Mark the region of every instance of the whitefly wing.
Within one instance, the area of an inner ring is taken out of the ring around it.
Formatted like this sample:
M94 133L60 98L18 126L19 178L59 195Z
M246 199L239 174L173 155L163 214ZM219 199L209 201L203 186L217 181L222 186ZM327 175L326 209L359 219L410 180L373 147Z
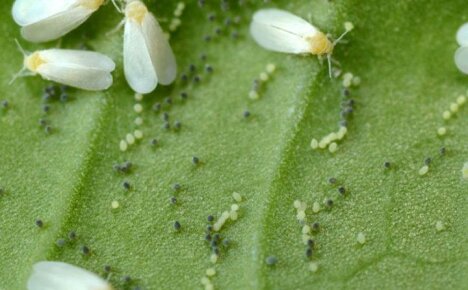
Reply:
M289 12L277 9L265 9L257 11L254 15L250 28L251 35L258 44L266 49L280 52L293 53L310 53L310 45L306 38L314 36L318 31L315 27L305 20Z
M61 262L38 262L33 267L33 272L30 276L27 283L27 290L56 290L60 289L67 290L111 290L112 288L108 283L97 275L84 269L77 267L73 265Z
M461 47L456 50L454 58L455 63L458 69L465 74L468 74L468 47Z
M92 51L82 50L60 49L49 49L40 51L40 55L45 61L49 63L66 64L71 64L78 65L89 68L111 72L115 69L115 65L114 61L105 55L98 52Z
M152 91L156 88L158 81L158 77L154 66L153 65L150 54L141 25L130 19L125 22L124 43L124 71L126 79L130 86L135 92L144 94Z
M21 32L22 36L27 40L33 42L43 42L56 39L66 34L80 25L88 19L95 10L90 9L82 6L76 6L44 19L22 27Z
M115 66L114 62L106 56L96 52L86 51L52 49L48 50L40 51L40 57L46 62L39 66L37 70L40 75L46 79L74 87L86 90L104 90L110 87L113 81L112 76L110 72L114 70Z
M68 9L72 6L77 5L78 0L16 0L13 5L12 12L13 17L16 23L22 26L37 22L64 11Z
M155 69L159 84L167 85L173 82L176 78L177 68L175 57L169 43L156 19L151 13L147 13L143 20L142 27L143 35L145 39L153 65Z
M468 23L464 23L458 30L456 36L457 41L460 46L468 46Z

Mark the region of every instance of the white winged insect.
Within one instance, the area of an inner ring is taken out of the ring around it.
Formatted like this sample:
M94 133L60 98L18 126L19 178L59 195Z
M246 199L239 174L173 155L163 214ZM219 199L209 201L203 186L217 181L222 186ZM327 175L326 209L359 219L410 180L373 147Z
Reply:
M77 27L87 20L91 15L94 12L103 4L104 0L16 0L13 6L12 13L15 22L22 27L21 32L22 36L27 40L33 42L44 42L53 40L61 37Z
M23 54L24 58L23 67L14 77L12 83L17 77L26 76L41 75L44 79L53 81L73 87L91 91L104 90L108 88L112 85L113 79L111 73L115 68L115 63L108 57L98 52L80 50L56 49L39 50L32 53L25 52L18 43L19 48Z
M113 289L111 285L96 274L73 265L61 262L44 261L36 263L33 267L33 272L30 276L27 283L27 289L31 290L109 290Z
M468 23L464 23L458 30L456 35L456 39L457 41L460 46L456 51L454 57L455 63L458 69L465 74L468 74Z
M263 9L256 12L253 17L250 27L250 32L255 41L261 46L269 50L280 52L298 54L311 54L319 56L327 56L328 60L330 76L331 78L331 56L335 46L347 33L353 29L353 25L349 22L345 24L345 32L339 38L332 42L327 36L307 21L287 11L276 9Z
M124 46L123 50L124 64L124 71L126 79L131 88L136 92L142 94L150 93L156 88L157 84L168 85L174 81L176 77L177 67L175 57L167 39L154 15L149 11L144 3L138 0L126 0L124 9L125 18L119 26L124 25ZM113 0L114 4L121 13L123 11L118 6Z

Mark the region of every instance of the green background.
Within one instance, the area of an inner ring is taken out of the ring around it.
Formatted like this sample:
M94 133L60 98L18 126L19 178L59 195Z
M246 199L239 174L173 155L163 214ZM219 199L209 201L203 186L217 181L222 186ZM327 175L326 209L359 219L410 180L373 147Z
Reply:
M468 122L466 107L446 123L441 115L460 94L466 93L468 79L454 68L453 54L456 49L455 32L468 18L468 6L464 0L360 1L242 1L230 1L230 10L222 11L217 0L200 9L195 1L187 1L180 28L169 39L177 58L179 73L202 76L200 84L178 82L144 97L144 139L124 153L119 151L119 141L135 129L134 95L125 82L122 69L122 32L106 35L122 18L111 5L104 6L79 28L62 39L61 48L79 48L82 44L112 57L117 63L112 89L100 93L69 90L70 102L51 101L49 114L42 111L42 90L49 84L38 76L18 79L12 86L7 83L20 68L23 60L14 43L15 37L30 51L58 46L57 42L38 45L25 42L11 16L11 0L1 6L0 99L9 100L10 108L0 110L0 186L6 192L0 196L0 289L24 289L33 264L41 260L63 260L103 275L104 264L113 266L110 282L118 289L203 289L200 280L210 265L210 249L204 241L206 218L210 213L218 217L233 204L233 190L244 196L238 221L228 223L220 234L233 242L228 250L223 250L212 281L216 289L462 289L468 287L467 182L462 179L461 170L468 157ZM341 80L329 80L327 68L313 56L286 55L263 50L249 37L248 28L252 13L262 7L280 7L310 20L325 33L342 34L344 21L352 21L356 27L346 38L348 42L337 46L334 55L344 71L349 71L363 79L360 86L350 91L357 105L348 127L348 133L335 154L309 149L310 140L337 130L340 117ZM325 197L334 198L334 208L307 217L322 224L315 238L317 244L312 260L320 264L317 273L310 273L292 201L322 202ZM166 30L177 1L144 1ZM262 86L259 101L247 98L253 82L270 62L278 67L272 79ZM151 111L154 102L162 102L172 127L177 119L183 124L179 131L163 129L162 114ZM126 175L114 172L113 165L126 159L134 163L133 171ZM344 199L326 180L333 176L349 190ZM74 229L79 237L61 248L54 243ZM427 157L433 158L428 175L419 176L417 172ZM269 268L263 261L272 254L278 258L278 265ZM44 117L54 130L48 135L38 123ZM363 231L367 240L364 245L357 245L356 234ZM443 125L449 130L444 138L437 137L437 128ZM88 257L79 253L82 244L92 249ZM214 66L211 75L202 70L205 63ZM183 225L179 233L172 228L175 219ZM203 164L194 167L191 156L198 156ZM442 221L446 230L436 231L435 222ZM155 149L148 143L155 137L161 142ZM127 192L121 184L127 179L133 188ZM39 217L46 225L40 230L34 223ZM112 211L111 201L118 200L121 207ZM225 18L241 20L226 27ZM175 206L168 201L173 194L179 199ZM393 163L390 171L383 168L385 160ZM195 74L189 74L189 64L197 65ZM183 187L176 193L171 187L177 182ZM126 274L132 277L131 284L121 281ZM448 150L444 157L438 154L442 145ZM169 95L174 100L172 105L163 104ZM187 101L181 100L180 92L188 93ZM207 21L211 12L216 15L215 21ZM252 116L243 118L246 109ZM206 62L199 58L206 53Z

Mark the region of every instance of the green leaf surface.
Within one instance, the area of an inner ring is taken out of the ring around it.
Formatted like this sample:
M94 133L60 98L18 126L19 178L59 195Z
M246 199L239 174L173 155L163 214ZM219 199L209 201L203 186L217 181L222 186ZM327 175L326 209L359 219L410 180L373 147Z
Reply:
M103 7L83 25L59 42L35 45L20 39L19 28L11 19L11 0L1 6L0 99L8 100L9 108L0 109L0 201L0 289L24 289L33 264L41 260L62 260L101 274L119 289L204 289L200 281L207 268L214 267L217 274L210 279L216 289L466 289L468 284L467 241L467 204L468 184L460 172L468 157L468 123L466 106L446 122L441 115L467 89L468 80L453 66L453 54L457 46L454 35L459 26L468 20L468 7L463 0L363 1L313 1L228 1L230 9L222 12L219 1L210 1L201 9L195 1L187 1L180 28L169 38L177 58L180 78L171 86L159 87L142 101L144 111L139 115L132 109L136 102L122 74L122 32L107 34L123 19L110 4ZM310 149L310 142L338 129L342 99L342 79L329 79L327 67L314 56L298 56L269 52L259 47L249 36L248 27L252 13L262 7L280 7L310 20L323 31L338 37L346 20L354 23L355 28L335 50L334 56L344 71L361 77L361 85L350 90L356 105L348 124L348 134L338 145L337 153ZM42 90L49 84L38 76L18 79L8 86L11 76L21 68L22 56L14 46L15 37L30 51L53 47L79 48L83 45L112 57L117 63L112 89L102 93L69 90L70 101L51 101L49 113L43 112ZM211 247L204 241L208 214L217 218L234 203L232 192L242 194L238 220L226 223L219 234L232 242L226 250L222 245L220 258L214 266L210 261ZM293 202L297 199L308 203L307 221L320 223L320 230L314 234L316 245L311 259L307 258ZM145 1L167 31L177 1ZM277 66L275 74L261 87L259 100L251 101L248 96L252 83L270 62ZM138 128L145 136L125 152L119 150L119 141ZM129 174L116 173L112 166L129 159L134 165ZM433 158L427 174L421 177L418 172L427 157ZM38 122L44 118L53 130L47 134ZM267 266L265 258L273 255L279 260L275 266ZM163 112L168 112L171 129L164 129ZM449 132L443 137L437 137L437 129L443 125ZM323 210L314 214L311 209L313 202L319 202ZM333 207L325 210L324 198L334 199ZM358 244L357 233L365 233L366 243ZM317 273L309 270L310 260L318 264ZM84 244L92 251L88 256L79 251ZM145 121L141 127L133 124L138 115ZM70 230L78 234L74 242L67 239ZM161 102L162 112L153 112L152 106ZM346 187L346 196L339 195L338 186ZM208 63L215 70L210 74L203 70ZM60 238L67 241L62 248L55 244ZM193 155L202 160L198 166L192 163ZM173 230L176 219L181 225L181 231ZM111 274L104 273L104 265L112 266ZM329 177L337 178L337 185L328 184ZM188 84L181 80L182 73L190 77ZM44 222L42 229L35 225L36 218ZM156 147L149 144L154 137L160 141ZM112 210L111 202L119 201L120 207ZM129 181L131 190L124 189L123 181ZM177 119L182 125L179 130L173 129ZM384 169L383 162L390 161L391 169ZM442 222L444 229L436 230L436 222ZM438 153L442 146L448 151L443 156ZM199 83L192 82L195 75L202 77ZM197 67L193 74L189 69L191 63ZM172 105L165 103L166 97L172 97ZM123 280L127 275L133 278L130 283ZM180 184L180 190L173 190L174 184ZM247 109L251 116L242 116ZM174 195L176 204L169 202Z

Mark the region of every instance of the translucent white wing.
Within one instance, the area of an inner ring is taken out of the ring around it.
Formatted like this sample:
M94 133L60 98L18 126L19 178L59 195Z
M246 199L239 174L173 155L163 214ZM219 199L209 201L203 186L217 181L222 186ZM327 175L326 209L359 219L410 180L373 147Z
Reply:
M27 40L33 42L43 42L56 39L66 34L80 25L88 19L95 10L90 9L82 6L76 6L44 19L24 26L21 30L22 36Z
M27 290L57 290L61 289L74 290L111 290L112 288L107 282L95 274L83 269L66 263L58 262L37 262L33 268L33 272L29 278L27 284Z
M46 62L38 67L37 71L43 78L74 87L86 90L104 90L110 87L113 81L112 76L110 73L115 67L114 62L106 56L95 52L53 49L49 50L40 51L40 57Z
M12 12L13 17L15 21L18 25L23 26L42 20L66 10L72 6L77 5L78 1L76 0L16 0L13 5Z
M167 85L173 82L176 78L177 68L175 57L171 48L158 22L151 13L147 13L142 23L142 29L152 62L155 69L159 84Z
M156 88L158 81L158 77L152 62L151 58L141 26L133 20L127 20L125 24L124 39L124 71L126 79L130 86L135 92L143 94L149 93Z
M460 46L468 46L468 23L464 23L458 30L456 36L457 41Z
M255 41L261 46L269 50L290 53L306 53L310 52L310 45L306 38L314 36L318 31L313 25L301 18L295 15L285 11L276 9L265 9L257 11L254 15L250 28L251 34Z
M62 64L78 65L84 67L110 72L115 69L115 64L112 59L100 53L92 51L82 50L55 49L54 49L49 49L40 51L40 55L47 63Z
M455 63L458 69L465 74L468 74L468 47L461 47L456 50L454 58L455 62Z

